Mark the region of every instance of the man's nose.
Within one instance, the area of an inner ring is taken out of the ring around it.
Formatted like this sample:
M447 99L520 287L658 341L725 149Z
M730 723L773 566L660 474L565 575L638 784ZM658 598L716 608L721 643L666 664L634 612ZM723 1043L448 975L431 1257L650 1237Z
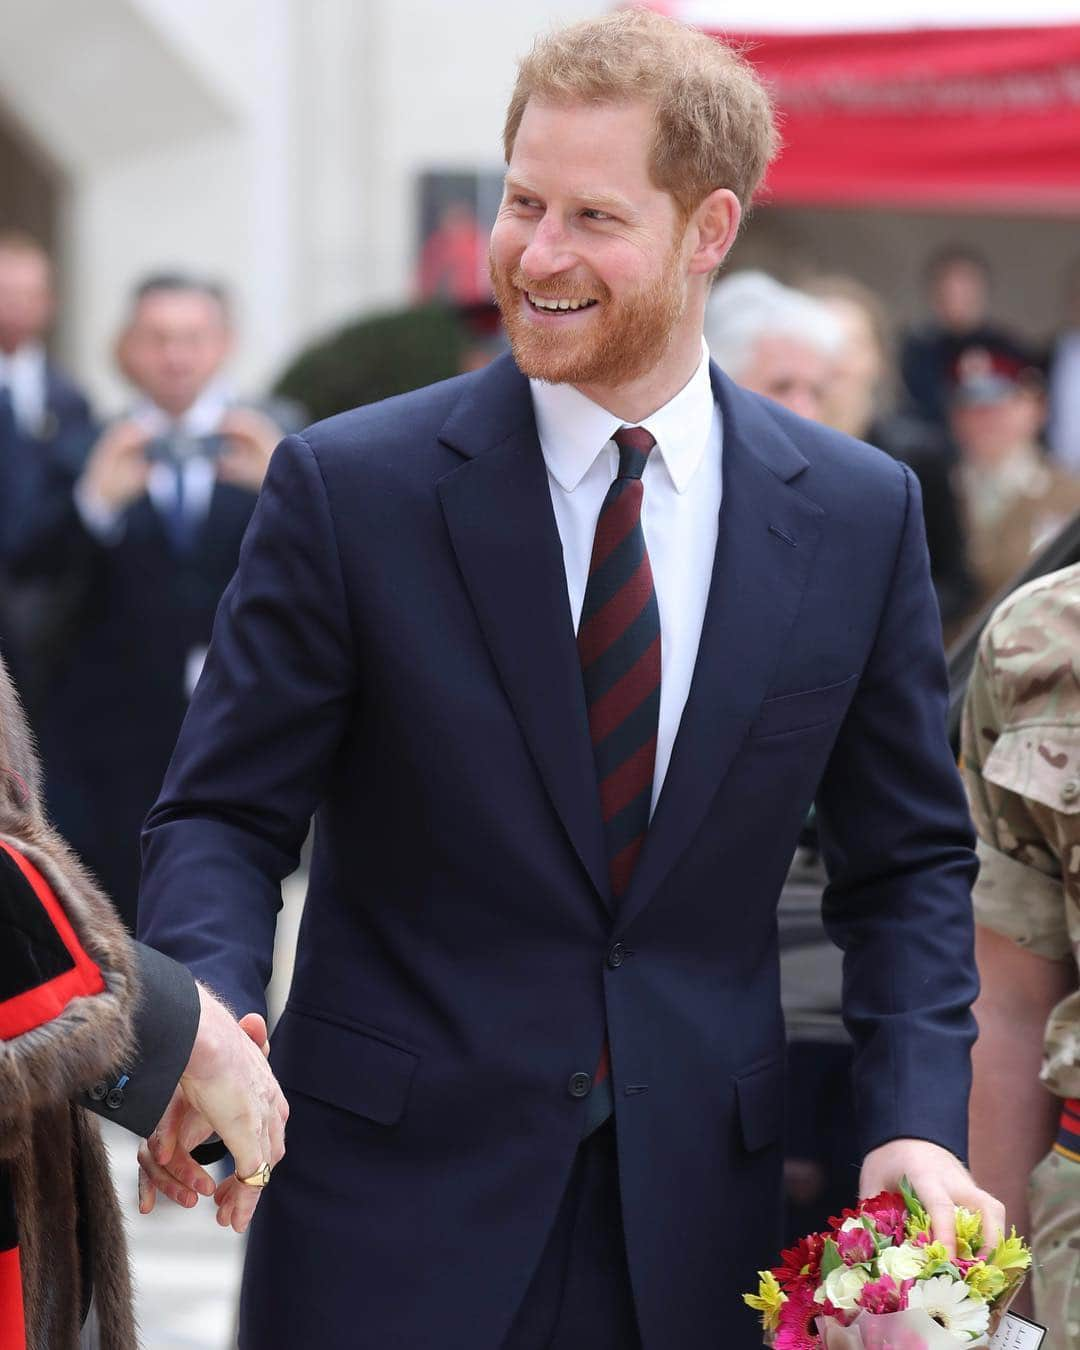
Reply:
M531 279L540 280L571 269L576 261L570 246L570 239L563 223L551 213L547 213L537 223L529 243L520 258L520 269Z

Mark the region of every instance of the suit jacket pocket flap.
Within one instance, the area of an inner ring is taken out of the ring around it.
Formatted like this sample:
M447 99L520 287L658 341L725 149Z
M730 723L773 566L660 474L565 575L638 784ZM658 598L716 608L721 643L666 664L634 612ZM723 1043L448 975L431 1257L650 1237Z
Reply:
M774 735L808 728L832 721L842 714L854 692L859 677L857 674L835 684L767 699L763 703L750 728L750 736L755 737Z
M734 1078L744 1147L751 1152L764 1147L778 1140L782 1132L784 1115L784 1062L778 1058L751 1068Z
M275 1030L272 1042L272 1065L286 1092L291 1088L319 1100L384 1125L392 1125L402 1118L419 1058L418 1054L369 1032L289 1007L285 1010Z

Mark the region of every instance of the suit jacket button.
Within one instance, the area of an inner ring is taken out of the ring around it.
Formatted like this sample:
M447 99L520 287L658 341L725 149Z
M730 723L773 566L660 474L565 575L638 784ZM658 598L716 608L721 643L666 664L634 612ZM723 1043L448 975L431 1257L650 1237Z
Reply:
M622 942L616 942L608 952L607 961L608 966L612 969L618 969L623 963L626 956L626 950Z
M89 1088L87 1094L91 1100L96 1102L103 1101L108 1094L109 1090L107 1084L103 1081L99 1081Z
M585 1098L591 1090L592 1082L590 1074L582 1072L576 1072L569 1078L568 1091L573 1098Z
M124 1100L124 1093L122 1089L118 1088L114 1088L108 1092L105 1101L106 1107L112 1110L116 1110L120 1108Z

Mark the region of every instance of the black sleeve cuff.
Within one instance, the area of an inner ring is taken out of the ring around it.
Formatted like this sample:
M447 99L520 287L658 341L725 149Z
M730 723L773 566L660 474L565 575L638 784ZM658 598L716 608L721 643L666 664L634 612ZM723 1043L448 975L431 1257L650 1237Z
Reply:
M158 1123L189 1060L201 1016L196 983L187 968L141 943L134 944L141 995L135 1015L136 1053L132 1062L119 1066L109 1078L93 1085L78 1101L83 1105L142 1137L148 1136Z

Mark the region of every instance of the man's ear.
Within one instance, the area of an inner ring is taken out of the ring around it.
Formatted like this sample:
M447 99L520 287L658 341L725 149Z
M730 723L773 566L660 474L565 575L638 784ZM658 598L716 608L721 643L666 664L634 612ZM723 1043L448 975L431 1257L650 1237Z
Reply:
M692 249L688 265L691 275L710 275L720 266L735 241L741 219L742 209L738 198L730 189L720 188L710 193L700 204L691 217L690 230Z

